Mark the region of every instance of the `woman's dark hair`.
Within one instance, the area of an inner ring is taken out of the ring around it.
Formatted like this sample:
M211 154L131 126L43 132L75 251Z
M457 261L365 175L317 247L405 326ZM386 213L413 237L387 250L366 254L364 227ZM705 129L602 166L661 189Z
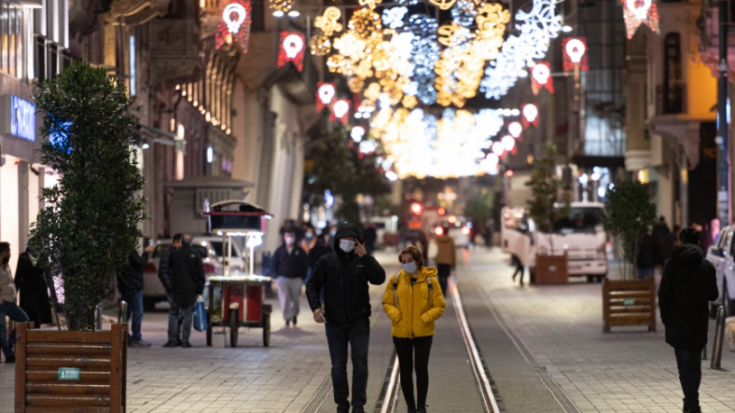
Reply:
M401 251L398 257L399 259L399 263L403 264L402 259L403 254L410 254L414 260L417 264L417 268L420 270L423 266L424 259L422 253L417 247L413 246L408 246Z

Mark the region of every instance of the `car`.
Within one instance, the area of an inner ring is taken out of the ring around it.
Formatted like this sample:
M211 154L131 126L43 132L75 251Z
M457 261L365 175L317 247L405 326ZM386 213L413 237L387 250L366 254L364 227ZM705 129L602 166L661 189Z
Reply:
M162 253L171 246L172 240L166 239L157 241L156 247L151 255L148 263L144 268L144 288L143 293L144 307L149 310L154 309L157 302L164 301L168 299L166 292L158 276L158 270ZM212 275L222 275L224 271L222 252L223 248L223 238L214 236L194 236L192 239L192 248L196 250L202 256L205 275L207 278ZM244 272L245 264L243 255L238 245L235 243L232 244L232 251L231 274L239 274Z
M711 303L711 316L714 318L717 308L721 305L725 307L725 316L735 316L735 245L732 244L735 239L735 226L726 226L720 233L716 243L709 247L705 257L715 266L717 277L717 284L720 296L717 300Z
M463 247L466 248L470 246L470 239L472 224L471 222L465 222L464 218L455 216L449 216L444 220L435 224L434 226L433 233L437 236L440 232L441 228L445 227L449 228L448 236L452 238L457 248Z

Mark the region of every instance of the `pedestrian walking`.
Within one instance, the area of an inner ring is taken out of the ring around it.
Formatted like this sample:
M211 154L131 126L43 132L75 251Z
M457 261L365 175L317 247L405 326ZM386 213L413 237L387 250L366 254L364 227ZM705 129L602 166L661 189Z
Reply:
M179 345L179 337L181 337L180 347L191 348L192 346L189 341L192 324L192 318L197 297L203 293L205 278L202 259L198 252L191 247L191 237L184 238L181 234L176 234L173 239L175 250L171 251L168 262L171 291L168 332L168 341L163 347L175 347Z
M21 309L27 314L34 327L39 328L44 324L49 324L53 322L49 297L49 292L47 283L45 279L43 270L37 266L27 250L19 256L15 278L14 282L19 295L20 305Z
M442 293L445 295L448 290L448 280L452 272L456 266L456 246L452 238L448 236L448 227L442 227L441 230L442 230L441 234L436 237L437 251L436 259L439 281Z
M511 255L511 262L515 267L515 273L514 271L512 278L514 282L518 274L520 274L520 285L523 286L524 284L523 277L524 279L524 267L518 256L514 255Z
M639 242L639 249L636 261L637 274L639 279L645 279L654 277L657 258L659 255L659 247L660 245L648 232L647 228L641 231L641 238Z
M698 392L701 380L701 358L702 352L707 343L709 320L709 302L717 299L719 295L716 279L716 272L714 266L704 258L703 252L699 245L699 232L692 228L688 228L681 231L679 238L683 245L673 251L671 260L666 263L658 295L661 318L666 330L666 342L674 348L680 381L684 395L684 413L701 413Z
M656 266L663 266L668 259L671 251L668 245L671 232L665 220L665 217L661 216L656 224L653 225L653 226L651 235L657 246Z
M365 241L365 245L366 249L369 254L373 254L375 249L375 244L377 240L377 232L374 226L367 222L364 224L363 237Z
M426 234L423 230L418 230L416 236L416 241L422 253L423 258L428 260L428 256L429 242L428 238ZM423 265L427 265L429 261L422 263Z
M382 303L383 308L392 322L392 336L399 362L401 388L409 413L426 413L426 402L429 384L428 363L435 331L434 322L442 316L445 310L445 301L441 285L437 285L437 270L423 266L424 258L416 247L410 246L401 251L398 258L404 268L388 282ZM414 395L413 372L416 376L416 399Z
M156 247L153 245L144 246L142 257L137 250L133 250L128 256L127 262L117 276L117 284L122 300L126 301L128 305L127 312L127 317L131 322L131 329L132 333L129 338L129 347L151 347L150 343L142 339L141 326L144 313L143 303L144 271L144 267L148 263L149 255Z
M11 252L10 244L6 242L0 242L0 346L6 358L6 363L15 363L15 356L12 347L15 343L15 331L14 329L8 341L7 336L6 316L16 322L28 322L29 319L26 313L16 304L17 296L16 289L11 270L8 264L12 255Z
M492 249L493 243L494 232L495 226L495 222L493 218L489 217L486 221L485 226L486 224L486 234L485 232L486 241L485 239L487 249Z
M308 270L308 258L307 254L300 246L296 245L296 234L294 229L287 229L284 233L283 238L284 242L275 252L271 260L271 273L276 279L281 312L288 328L292 322L295 327L297 323L297 318L300 311L300 299L302 287L307 276Z
M337 413L348 413L350 408L347 369L348 345L350 349L353 368L352 413L365 413L364 407L367 401L368 358L371 306L369 300L368 284L379 285L385 281L385 272L375 258L368 254L360 234L359 227L354 224L344 224L338 228L334 238L334 251L320 258L316 265L314 274L307 285L306 291L310 307L317 323L326 323L325 327L332 367L331 374L334 393L334 400L338 407ZM323 286L325 290L323 310L319 292Z

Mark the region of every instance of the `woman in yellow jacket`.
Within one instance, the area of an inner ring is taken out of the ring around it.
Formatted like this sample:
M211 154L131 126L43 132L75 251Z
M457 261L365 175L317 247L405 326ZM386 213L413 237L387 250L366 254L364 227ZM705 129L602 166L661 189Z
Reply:
M413 246L409 246L400 252L399 259L403 266L403 270L389 280L382 303L386 313L392 321L392 333L400 368L401 386L409 413L425 413L428 388L428 364L434 331L434 322L445 312L445 302L440 285L436 278L437 270L423 266L424 259L419 249ZM417 387L417 401L414 397L413 376L415 368Z

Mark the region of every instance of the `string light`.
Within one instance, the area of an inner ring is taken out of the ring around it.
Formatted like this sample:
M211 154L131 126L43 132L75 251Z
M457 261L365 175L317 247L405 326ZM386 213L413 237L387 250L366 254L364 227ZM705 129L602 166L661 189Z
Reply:
M522 127L521 123L520 123L516 121L512 121L508 126L508 131L512 137L516 138L520 137L523 131L523 127Z
M454 6L451 11L452 18L455 23L462 26L467 27L471 26L475 21L477 14L476 8L483 3L477 3L473 0L458 0Z
M342 24L338 21L341 17L341 13L340 9L336 7L331 6L327 7L322 15L316 17L314 22L314 26L322 30L322 31L325 36L332 36L336 32L342 32Z
M323 34L318 34L311 37L310 44L310 50L312 55L320 56L324 56L328 54L331 50L331 41L329 37Z
M392 29L396 29L400 28L404 26L404 18L408 10L406 7L392 7L384 10L382 14L382 21L384 25Z
M285 14L291 11L293 7L293 0L269 0L269 7L273 12L274 17L281 17Z

